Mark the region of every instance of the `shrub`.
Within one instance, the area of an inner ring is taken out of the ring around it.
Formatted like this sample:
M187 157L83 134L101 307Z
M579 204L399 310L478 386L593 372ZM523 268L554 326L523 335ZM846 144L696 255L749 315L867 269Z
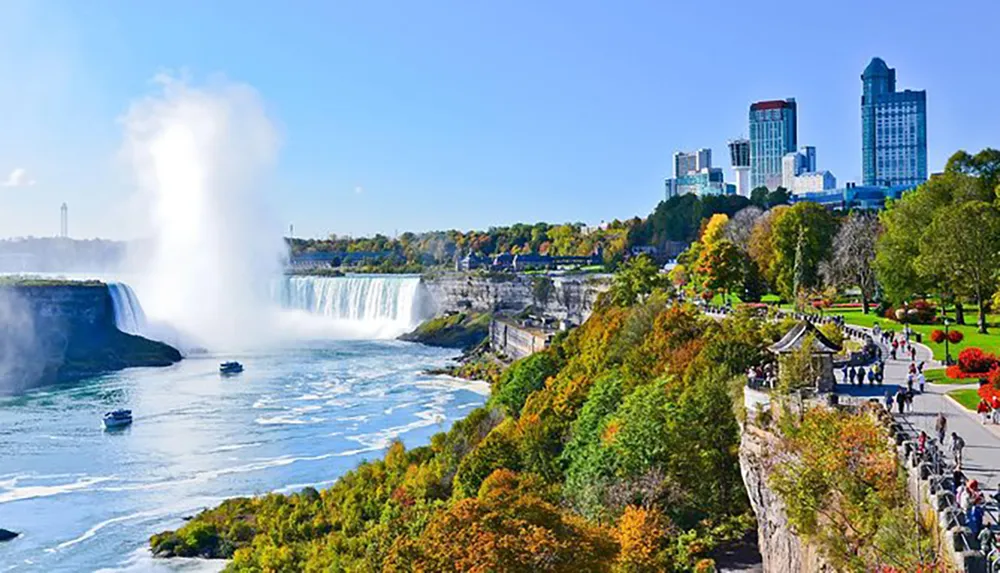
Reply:
M936 329L932 332L930 336L931 340L935 343L941 343L945 340L946 336L943 330Z
M515 418L519 416L527 398L531 393L544 388L546 379L558 372L558 367L548 352L541 352L525 358L513 364L501 377L495 390L494 399L507 413Z
M921 299L916 300L904 307L890 307L884 310L883 316L888 319L904 323L915 324L931 324L936 322L937 312L936 306L931 302Z
M948 340L952 343L959 343L965 338L962 332L957 330L953 330L948 333Z
M997 363L997 359L993 354L985 353L980 349L976 347L969 347L964 349L959 353L958 360L959 369L964 373L971 374L987 374Z

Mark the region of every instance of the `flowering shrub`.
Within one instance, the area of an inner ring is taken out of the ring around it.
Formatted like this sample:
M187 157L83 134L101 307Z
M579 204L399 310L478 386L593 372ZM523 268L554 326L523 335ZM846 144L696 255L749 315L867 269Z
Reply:
M921 299L915 301L904 307L889 307L884 314L885 318L911 324L931 324L936 321L937 309L932 302Z
M987 353L976 347L969 347L964 349L959 353L958 364L964 372L975 373L986 373L996 364L997 360L993 354Z
M932 332L930 336L931 340L935 343L942 343L946 338L946 334L941 330L936 329Z
M964 335L961 331L953 330L948 333L948 340L952 343L959 343L964 339Z

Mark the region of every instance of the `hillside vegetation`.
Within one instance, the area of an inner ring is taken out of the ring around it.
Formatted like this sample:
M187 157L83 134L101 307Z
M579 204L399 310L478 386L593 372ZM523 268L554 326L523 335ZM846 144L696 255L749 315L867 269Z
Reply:
M720 323L702 317L693 309L670 304L664 292L628 288L625 293L611 292L583 326L557 338L550 350L514 363L495 385L490 401L426 446L407 450L400 441L393 444L383 459L363 464L323 492L308 488L297 494L234 499L201 514L178 530L152 536L155 554L232 558L229 570L380 571L669 571L710 570L713 550L754 527L737 465L738 429L731 394L734 378L762 359L763 348L779 334L781 327L744 316Z

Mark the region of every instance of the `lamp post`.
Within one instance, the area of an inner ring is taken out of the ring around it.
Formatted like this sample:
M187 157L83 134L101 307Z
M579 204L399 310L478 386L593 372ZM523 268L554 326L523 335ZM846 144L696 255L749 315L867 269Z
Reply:
M945 336L944 340L946 353L946 361L945 359L946 366L951 366L951 361L949 347L949 326L951 322L946 316L943 320L945 331Z

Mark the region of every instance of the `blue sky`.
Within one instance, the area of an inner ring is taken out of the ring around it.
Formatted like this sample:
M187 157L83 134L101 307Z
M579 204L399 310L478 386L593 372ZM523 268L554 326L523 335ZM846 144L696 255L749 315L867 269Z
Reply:
M796 97L799 107L799 142L817 146L818 164L844 181L860 179L860 72L875 54L896 68L899 88L927 89L930 170L938 171L953 150L1000 146L1000 66L993 55L1000 3L993 0L937 2L854 0L815 3L468 0L321 2L41 0L6 0L0 7L0 178L0 236L53 235L58 231L58 205L69 202L72 236L124 238L123 207L133 192L130 176L117 156L123 134L119 119L131 103L151 92L150 78L164 70L185 70L196 84L216 74L254 86L279 129L282 143L270 188L275 218L303 236L485 227L523 221L597 221L648 214L661 197L674 150L712 147L716 163L728 167L724 142L747 132L747 107L754 100Z

